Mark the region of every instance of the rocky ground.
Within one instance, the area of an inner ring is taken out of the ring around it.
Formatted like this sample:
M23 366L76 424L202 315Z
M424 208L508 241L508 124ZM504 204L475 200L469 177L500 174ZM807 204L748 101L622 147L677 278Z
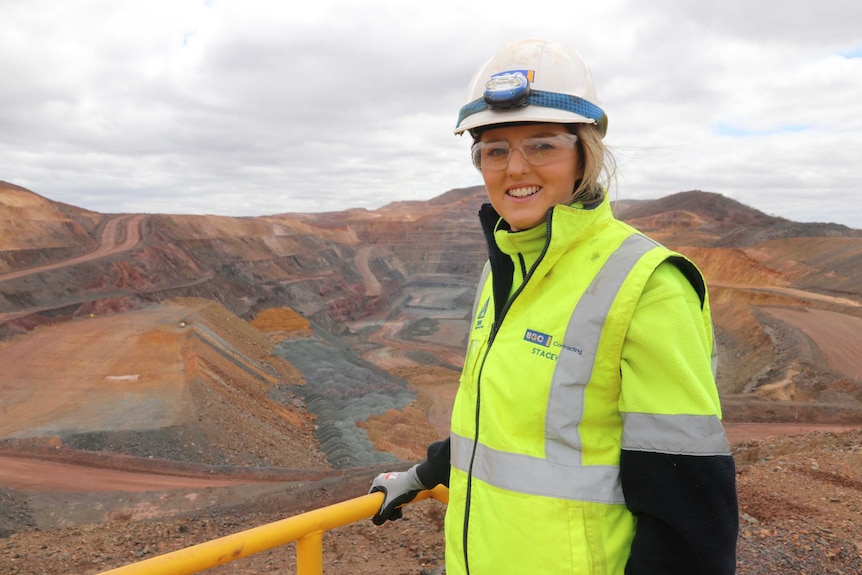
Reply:
M738 442L732 447L737 464L741 517L737 574L742 575L792 574L825 575L850 575L862 573L862 430L843 432L817 432ZM222 504L167 520L131 521L118 518L114 522L43 531L25 531L0 539L0 573L7 575L92 574L251 528L364 494L374 469L366 468L337 478L286 485L283 491L246 500L239 505ZM410 575L441 573L443 559L442 530L444 505L431 500L414 504L401 521L377 527L367 520L328 532L324 539L324 572L328 575L368 575L382 573ZM208 573L287 573L295 571L295 551L291 544L215 568ZM26 503L7 492L0 495L0 514L27 520Z
M833 574L850 575L862 573L862 471L862 433L855 431L843 433L820 433L772 438L734 444L734 453L738 469L737 475L741 514L738 562L739 575L786 574Z

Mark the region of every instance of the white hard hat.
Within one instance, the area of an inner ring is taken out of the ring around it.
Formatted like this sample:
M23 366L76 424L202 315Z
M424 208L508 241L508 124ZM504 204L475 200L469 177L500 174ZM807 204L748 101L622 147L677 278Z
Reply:
M582 123L596 124L603 137L607 129L607 117L597 96L591 73L577 52L565 44L540 40L523 40L503 48L478 69L469 86L465 105L461 108L455 130L456 135L478 127L515 122Z

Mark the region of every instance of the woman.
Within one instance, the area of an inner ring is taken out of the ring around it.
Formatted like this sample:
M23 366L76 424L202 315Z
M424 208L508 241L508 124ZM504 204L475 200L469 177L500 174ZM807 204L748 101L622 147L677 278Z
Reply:
M613 216L600 176L612 177L613 162L602 142L607 126L589 71L575 52L563 44L529 40L506 47L483 65L474 77L455 131L473 135L472 158L482 175L490 202L481 208L480 217L489 246L489 256L474 304L469 345L453 410L450 438L429 447L427 460L405 472L380 474L370 490L385 492L385 500L374 520L376 524L401 517L400 507L420 490L447 483L451 493L445 522L447 575L521 573L629 574L733 574L738 520L734 465L720 419L720 406L714 379L714 345L706 286L700 272L689 260L653 242Z

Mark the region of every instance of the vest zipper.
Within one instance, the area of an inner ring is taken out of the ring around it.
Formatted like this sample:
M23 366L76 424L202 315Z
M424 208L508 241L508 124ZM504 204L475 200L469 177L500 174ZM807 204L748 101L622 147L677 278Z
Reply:
M521 284L507 300L499 314L496 313L497 308L496 293L494 294L495 298L495 321L490 331L488 346L485 357L487 357L487 352L493 342L501 324L510 307L523 290L537 268L546 254L550 244L552 229L552 219L553 209L549 209L546 219L546 234L543 249L529 270L524 274L524 278ZM519 253L519 257L522 267L522 271L525 267L525 263L521 254ZM477 397L479 384L477 380ZM478 411L477 413L477 430L478 428ZM494 270L492 265L492 274L493 276ZM479 377L481 377L481 368L480 373Z
M470 518L470 513L472 486L472 471L478 444L480 404L480 387L479 383L484 366L490 347L490 340L485 352L477 377L477 391L475 415L475 425L473 443L468 470L465 500L465 507L462 537L463 554L466 574L470 574L468 550L468 530Z
M488 341L477 376L477 387L473 444L468 470L465 498L465 508L462 539L463 554L466 574L470 575L468 547L468 529L469 525L472 488L472 470L478 445L481 395L481 383L483 370L493 342L505 316L512 303L523 290L535 270L543 259L549 247L551 235L553 207L548 212L546 218L546 234L544 246L538 257L526 274L522 283L506 302L498 315L497 296L496 291L492 289L495 309L495 320L491 327ZM492 236L486 235L486 239L489 243L489 251L498 250ZM490 257L492 277L494 273L494 263L496 258ZM519 254L522 272L526 266L523 257Z
M518 252L518 258L521 270L521 274L523 279L522 284L525 283L528 276L528 271L526 268L526 264L522 253Z

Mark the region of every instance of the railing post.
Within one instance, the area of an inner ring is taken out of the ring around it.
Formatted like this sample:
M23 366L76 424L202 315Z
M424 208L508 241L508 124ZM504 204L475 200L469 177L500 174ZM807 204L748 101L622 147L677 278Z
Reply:
M297 540L296 544L297 562L297 575L323 575L323 548L322 544L323 536L323 532L319 531L309 534Z

